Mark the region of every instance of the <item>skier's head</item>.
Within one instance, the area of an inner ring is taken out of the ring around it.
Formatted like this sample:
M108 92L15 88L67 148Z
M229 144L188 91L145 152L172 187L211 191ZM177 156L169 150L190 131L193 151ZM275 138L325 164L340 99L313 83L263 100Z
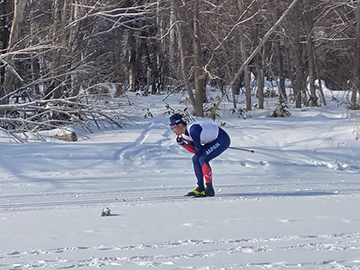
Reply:
M177 113L170 117L170 127L173 132L177 135L184 134L185 132L186 126L186 122L181 114Z
M170 118L170 126L179 125L177 124L182 124L186 125L186 122L181 114L177 113L173 114Z

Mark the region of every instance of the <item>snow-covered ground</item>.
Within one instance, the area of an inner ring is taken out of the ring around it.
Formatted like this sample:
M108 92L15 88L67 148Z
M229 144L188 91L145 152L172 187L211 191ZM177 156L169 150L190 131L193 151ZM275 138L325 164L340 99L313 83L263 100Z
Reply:
M249 112L253 117L246 120L225 114L231 107L230 103L221 106L222 122L226 122L225 130L232 136L232 146L253 149L255 153L231 149L212 162L216 195L212 198L186 198L181 196L196 187L193 173L190 154L176 144L174 135L168 127L168 118L163 115L166 103L177 109L184 108L179 102L179 93L164 100L164 96L134 97L135 103L149 110L155 117L145 119L122 130L100 131L81 138L76 142L49 141L22 144L10 143L5 134L0 137L0 269L154 269L360 269L360 179L360 143L357 139L360 125L360 114L355 111L347 111L345 105L328 98L329 106L317 108L291 109L291 118L267 118L268 109ZM112 216L100 217L103 207L111 208ZM334 94L340 99L344 96L342 92Z

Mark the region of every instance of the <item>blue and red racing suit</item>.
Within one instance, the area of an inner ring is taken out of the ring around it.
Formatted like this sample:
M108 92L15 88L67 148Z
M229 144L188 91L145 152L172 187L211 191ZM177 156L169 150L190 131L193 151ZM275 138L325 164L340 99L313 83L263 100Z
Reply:
M214 124L205 122L194 122L186 125L186 132L182 136L186 143L184 146L185 149L194 154L192 160L195 174L199 185L203 185L204 178L206 183L212 183L212 171L209 162L213 159L218 156L227 149L230 145L231 140L228 134L221 128Z

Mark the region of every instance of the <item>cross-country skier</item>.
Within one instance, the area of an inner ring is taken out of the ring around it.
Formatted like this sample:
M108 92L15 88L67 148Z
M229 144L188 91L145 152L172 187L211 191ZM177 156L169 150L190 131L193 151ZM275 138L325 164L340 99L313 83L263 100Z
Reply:
M184 147L185 149L194 154L192 159L194 170L197 180L197 188L184 196L200 197L215 196L215 192L212 183L212 171L209 162L227 149L230 145L230 137L223 129L214 124L205 122L197 122L187 123L181 114L175 114L170 117L170 128L177 136L176 140L178 144ZM205 179L206 186L203 184Z

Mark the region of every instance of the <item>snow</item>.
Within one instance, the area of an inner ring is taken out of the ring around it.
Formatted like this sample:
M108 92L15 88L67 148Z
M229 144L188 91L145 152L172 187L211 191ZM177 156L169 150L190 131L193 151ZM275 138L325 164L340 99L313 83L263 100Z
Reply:
M250 112L252 117L245 120L228 114L232 103L225 103L221 106L222 122L226 122L225 129L232 137L232 146L254 150L254 153L230 149L212 162L216 197L195 199L181 196L196 187L190 154L176 144L174 135L168 127L168 117L163 115L167 103L176 109L184 109L180 94L173 95L164 100L164 96L133 96L134 104L139 104L138 112L150 112L155 117L142 119L122 130L104 130L82 137L76 142L53 141L19 144L11 143L4 134L0 134L0 269L154 269L360 269L360 213L357 208L360 202L358 125L360 121L359 112L347 110L341 102L344 93L335 93L338 100L331 100L331 93L327 90L328 106L302 109L289 108L292 114L289 118L266 118L270 108ZM106 207L111 208L111 216L101 217L102 210ZM277 101L269 99L267 105Z

